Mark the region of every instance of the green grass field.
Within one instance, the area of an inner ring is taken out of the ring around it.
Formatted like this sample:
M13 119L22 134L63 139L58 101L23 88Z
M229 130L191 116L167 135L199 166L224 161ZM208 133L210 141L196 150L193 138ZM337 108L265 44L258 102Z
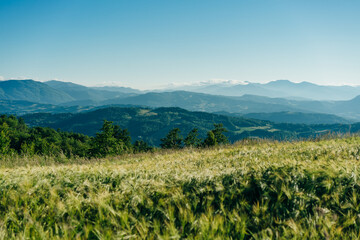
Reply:
M0 239L196 239L360 239L360 137L350 137L317 141L299 142L244 141L231 146L199 150L190 149L94 160L16 156L3 158L0 162Z

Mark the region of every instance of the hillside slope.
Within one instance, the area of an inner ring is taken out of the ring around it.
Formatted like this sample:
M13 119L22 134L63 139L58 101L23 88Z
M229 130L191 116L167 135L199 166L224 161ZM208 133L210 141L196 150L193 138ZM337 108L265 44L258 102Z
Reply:
M145 105L151 107L178 107L193 111L198 111L215 112L219 111L236 112L246 113L251 112L295 111L300 109L287 104L279 103L268 101L263 101L259 102L246 99L222 96L182 91L176 91L174 92L166 92L158 93L152 92L132 97L111 99L103 102L102 104L124 104Z
M102 125L104 119L111 121L123 128L127 128L130 132L134 140L140 139L144 140L153 145L159 145L161 139L173 128L180 128L184 136L194 128L198 128L200 137L205 137L207 132L212 129L214 123L222 123L230 131L226 134L232 142L250 136L267 137L280 139L291 138L295 135L289 131L278 131L274 130L269 122L258 120L232 117L202 112L192 112L178 108L160 108L156 109L142 108L130 108L110 107L76 114L66 113L68 114L48 114L44 113L34 114L30 114L22 116L27 124L31 126L44 126L67 131L72 131L94 136L96 132L98 132Z
M289 139L310 138L329 133L354 133L360 131L360 124L322 124L310 125L302 124L274 123L267 121L221 115L202 112L193 112L178 108L161 108L153 109L138 107L127 108L115 107L108 107L95 110L78 113L54 114L47 113L29 114L22 116L27 124L31 126L39 126L48 127L81 133L93 136L98 132L101 127L104 120L112 121L121 127L129 130L133 140L144 140L153 145L159 145L161 139L173 128L180 128L182 135L185 137L188 132L194 128L198 128L200 137L205 138L207 131L212 129L214 123L222 123L230 131L226 133L232 143L233 142L244 138L253 137L267 138L280 140Z
M358 166L360 137L310 142L283 143L275 142L243 142L234 146L200 150L189 149L178 151L98 159L93 162L82 159L71 159L64 164L56 163L62 160L42 157L12 157L0 161L0 189L2 189L0 199L0 222L4 223L0 229L0 235L5 239L21 238L34 239L132 239L203 239L252 239L357 239L360 229L358 211L360 200L358 196L360 173Z
M41 103L48 104L57 104L72 101L75 99L66 93L53 88L43 83L37 81L29 80L8 80L6 81L0 81L0 99L5 100L23 100L31 102Z
M32 102L21 100L0 100L0 113L3 114L7 114L20 115L32 113L75 113L90 110L96 108L93 106L63 106L48 104L44 104Z
M278 123L282 123L309 124L335 124L337 123L348 124L352 122L348 120L331 114L310 113L294 112L276 112L272 113L251 113L243 115L243 117L270 121Z
M52 80L44 83L53 88L66 93L72 97L75 101L66 103L69 105L93 105L105 100L113 98L118 98L132 95L129 93L123 93L115 91L110 91L101 89L96 89L69 82L65 82Z
M332 114L354 121L360 121L360 111L358 107L359 97L345 101L322 101L300 100L293 100L282 98L273 98L255 95L244 95L239 97L215 95L182 91L175 91L173 92L165 92L157 93L153 92L124 98L117 98L104 101L100 104L127 104L142 105L152 107L178 107L193 111L219 112L240 113L246 114L249 113L257 113L290 112L315 113Z

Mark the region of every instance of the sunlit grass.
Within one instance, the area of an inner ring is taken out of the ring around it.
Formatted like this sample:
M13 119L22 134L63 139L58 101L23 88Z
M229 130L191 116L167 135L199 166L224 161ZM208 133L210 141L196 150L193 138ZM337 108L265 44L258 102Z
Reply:
M360 173L359 168L360 146L360 137L353 137L301 142L246 141L230 146L207 149L192 149L113 157L105 159L67 159L63 157L14 156L3 158L0 163L0 239L18 238L31 239L178 239L182 238L197 239L276 239L280 238L308 239L359 238L360 230Z

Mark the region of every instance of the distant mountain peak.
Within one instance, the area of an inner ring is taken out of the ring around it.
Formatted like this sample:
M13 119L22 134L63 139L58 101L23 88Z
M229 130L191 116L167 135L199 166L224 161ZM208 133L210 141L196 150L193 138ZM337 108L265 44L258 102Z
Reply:
M246 85L250 83L251 82L245 81L236 80L230 79L210 79L212 80L204 81L200 82L201 85L220 84L227 85Z
M30 79L26 79L24 80L8 80L0 82L0 99L7 100L23 100L33 102L54 104L61 103L74 100L71 96L63 92L53 88L44 83Z
M179 83L172 83L167 86L167 88L171 88L188 87L204 87L214 85L230 86L241 85L246 85L251 83L247 81L234 80L232 79L211 79L209 80L197 82Z
M285 80L277 80L271 81L266 84L271 85L275 85L275 84L277 85L279 84L286 85L284 84L289 85L297 84L289 80L283 79Z
M0 82L38 82L32 79L9 79L7 80L3 80Z

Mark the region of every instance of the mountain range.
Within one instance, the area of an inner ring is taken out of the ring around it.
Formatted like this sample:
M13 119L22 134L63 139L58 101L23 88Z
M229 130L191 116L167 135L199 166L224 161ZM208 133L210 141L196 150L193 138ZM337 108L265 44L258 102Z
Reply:
M41 82L30 80L9 80L0 82L0 112L20 115L28 113L42 112L57 113L73 113L98 109L113 105L126 107L133 106L138 106L154 108L165 107L178 107L192 111L199 111L221 113L234 116L243 116L279 122L315 124L313 123L346 123L360 121L360 95L348 100L327 101L311 100L304 98L310 95L321 95L326 93L334 99L346 99L345 93L349 94L347 98L357 93L358 87L345 86L341 87L331 86L322 86L309 83L294 83L287 81L276 81L265 84L251 83L236 84L232 83L226 83L204 84L192 90L207 89L212 89L217 95L195 92L170 90L146 92L134 89L122 87L88 87L68 82L55 81ZM231 94L231 90L244 87L253 91L258 95L245 94L241 96L228 96L220 95L222 89L228 89L227 95ZM281 96L281 92L287 92L289 98L279 97L267 97L265 91L269 95L275 94L275 90ZM301 92L303 98L298 97ZM260 89L268 89L263 91Z
M360 86L327 86L319 85L308 82L295 83L288 80L278 80L276 81L272 81L268 83L257 83L245 82L239 83L235 81L209 82L203 82L199 84L186 85L168 88L167 91L174 90L179 91L179 90L227 96L241 96L246 94L263 96L275 98L286 98L300 100L308 99L309 100L326 100L330 101L343 100L349 100L359 95L360 95Z
M251 95L246 95L239 97L232 97L182 91L175 91L171 92L152 92L124 98L116 98L107 100L102 103L103 105L116 104L121 104L144 105L152 107L180 107L188 110L195 111L218 112L222 111L230 113L244 113L242 114L263 112L267 113L289 111L293 112L312 113L333 114L355 121L360 121L360 108L358 108L360 101L360 96L359 96L347 101L333 101L293 100L281 98L273 98Z
M56 104L75 100L74 98L65 92L51 87L46 84L39 82L31 80L10 80L6 81L0 81L0 100L22 100L40 103L51 104Z
M136 92L141 92L136 90L132 92L127 88L116 88L116 91L105 90L106 88L91 88L69 82L55 81L55 80L44 82L40 82L29 79L27 80L14 80L0 81L0 100L20 100L45 104L64 104L69 106L82 105L93 105L108 99L132 96Z

